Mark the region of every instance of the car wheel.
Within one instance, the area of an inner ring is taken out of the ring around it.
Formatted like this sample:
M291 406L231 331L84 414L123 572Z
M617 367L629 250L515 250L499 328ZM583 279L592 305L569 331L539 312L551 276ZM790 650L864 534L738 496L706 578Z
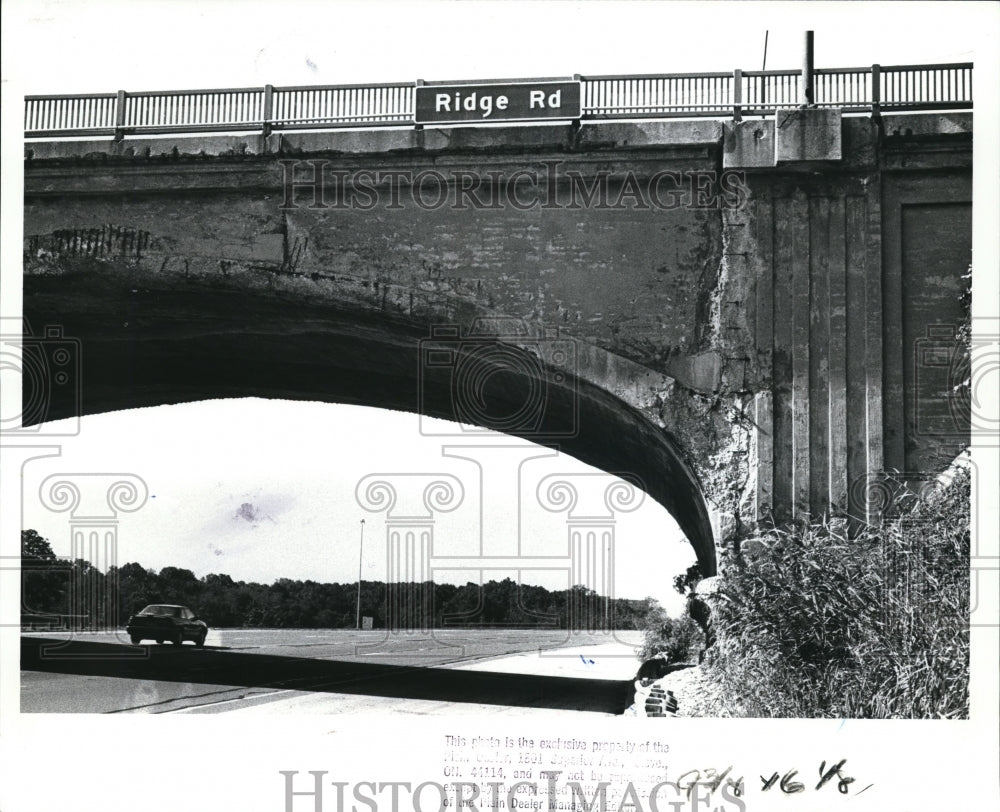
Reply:
M196 638L195 643L197 647L203 647L207 636L207 631L204 631Z
M174 637L172 643L179 646L183 644L184 638L183 632L178 631Z
M130 638L132 645L139 645L142 639L140 636L135 635L131 635Z
M164 639L162 638L157 638L156 641L158 645L162 645L164 643Z

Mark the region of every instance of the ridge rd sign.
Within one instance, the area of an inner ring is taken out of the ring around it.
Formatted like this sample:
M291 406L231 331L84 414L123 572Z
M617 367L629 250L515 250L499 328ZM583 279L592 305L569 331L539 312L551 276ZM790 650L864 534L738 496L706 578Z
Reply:
M574 119L581 118L581 82L577 81L559 82L534 82L495 84L422 85L416 86L416 103L415 124L442 124Z

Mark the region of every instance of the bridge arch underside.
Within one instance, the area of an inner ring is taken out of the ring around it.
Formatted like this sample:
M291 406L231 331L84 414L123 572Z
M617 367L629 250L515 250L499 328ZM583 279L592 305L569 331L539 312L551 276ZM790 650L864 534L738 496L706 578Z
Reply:
M46 325L61 324L65 336L81 339L80 399L53 400L42 419L53 420L71 416L219 398L256 397L364 405L465 421L545 444L552 444L576 459L610 473L631 475L673 516L693 547L704 574L716 573L716 549L708 510L699 482L666 432L638 411L598 385L553 370L522 350L490 341L463 342L460 354L427 364L428 322L416 323L398 315L339 305L317 305L267 294L227 289L131 290L87 273L25 277L24 309L27 322L37 333ZM456 384L456 369L464 364L476 380L471 388ZM456 414L456 403L468 407Z

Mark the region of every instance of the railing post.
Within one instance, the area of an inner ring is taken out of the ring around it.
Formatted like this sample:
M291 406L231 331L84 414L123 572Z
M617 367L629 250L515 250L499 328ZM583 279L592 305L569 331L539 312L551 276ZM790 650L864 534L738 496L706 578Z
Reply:
M583 79L582 75L578 73L573 73L573 80L580 83L580 117L572 120L570 125L571 127L571 132L575 135L578 133L582 126L582 121L584 114L584 96Z
M125 90L119 90L117 93L115 115L115 130L114 141L122 141L124 137L125 111L127 95Z
M881 91L881 68L879 64L873 64L871 70L872 92L872 116L876 118L880 117Z
M415 82L415 87L421 87L426 85L425 80L421 79L417 79ZM414 128L416 132L422 131L425 127L421 124L414 123ZM414 120L416 117L416 92L414 95Z
M733 71L733 80L734 84L733 93L733 118L734 122L740 122L742 119L742 70L738 68Z
M267 138L272 132L273 114L273 86L267 83L264 88L263 108L262 119L262 131L263 137Z

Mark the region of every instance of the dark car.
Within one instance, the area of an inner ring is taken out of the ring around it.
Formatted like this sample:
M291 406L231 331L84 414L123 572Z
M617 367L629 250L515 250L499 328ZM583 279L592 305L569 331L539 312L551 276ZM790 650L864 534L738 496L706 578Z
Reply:
M181 645L186 640L193 640L198 647L203 646L207 635L207 624L201 620L187 607L178 605L155 604L147 606L138 613L131 616L126 626L126 631L129 635L133 645L137 645L143 640L153 640L161 644L168 640L176 645Z

